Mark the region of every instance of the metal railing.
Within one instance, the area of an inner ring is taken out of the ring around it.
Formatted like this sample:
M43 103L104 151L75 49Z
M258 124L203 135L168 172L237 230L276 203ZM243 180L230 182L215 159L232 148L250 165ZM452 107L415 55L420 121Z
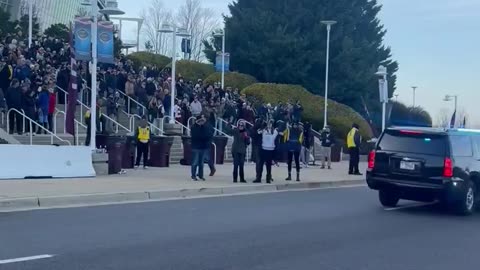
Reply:
M127 95L121 91L120 92L117 88L116 91L122 95L126 99L126 103L128 110L127 110L124 112L128 114L132 114L130 111L131 106L131 102L132 102L141 108L142 108L143 114L144 115L146 114L147 110L146 106L145 106L136 100Z
M214 164L216 164L217 158L217 145L213 142L210 143L213 145L214 149ZM191 134L191 129L188 127L187 127L181 123L176 120L175 119L175 123L180 125L188 131L188 134ZM182 147L183 149L183 145L182 143ZM225 150L226 152L228 151L226 150Z
M224 136L228 138L233 138L232 136L227 134L224 132L220 130L215 127L213 128L215 132ZM191 119L196 120L196 117L190 117L187 121L187 128L190 132L191 128ZM177 120L176 122L178 122Z
M158 127L153 123L148 122L149 125L151 130L158 131L159 136L163 136L163 118L158 118L159 122L162 127ZM129 124L131 131L133 133L136 127L135 119L137 119L137 118L141 120L143 118L136 114L132 114L130 117Z
M49 135L50 135L51 139L51 144L53 144L53 142L54 138L69 145L71 145L71 143L67 140L65 140L61 138L52 132L36 122L36 121L30 118L23 113L16 109L11 108L7 113L7 132L11 132L10 131L9 119L10 113L14 112L21 115L23 119L23 125L25 128L25 120L29 120L29 128L30 145L33 145L33 125L37 126L39 128Z

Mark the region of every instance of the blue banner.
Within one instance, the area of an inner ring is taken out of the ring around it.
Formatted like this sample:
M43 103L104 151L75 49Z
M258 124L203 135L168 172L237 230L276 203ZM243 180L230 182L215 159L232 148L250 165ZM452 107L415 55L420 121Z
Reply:
M216 72L221 72L222 70L222 52L217 52L215 67ZM225 53L224 62L224 68L225 72L229 72L230 59L230 55L229 53Z
M111 22L98 22L98 39L97 44L98 62L110 64L114 64L114 46L113 25Z
M75 21L74 33L74 37L75 55L76 60L87 61L91 60L91 54L92 56L91 47L91 21L87 18L77 18Z

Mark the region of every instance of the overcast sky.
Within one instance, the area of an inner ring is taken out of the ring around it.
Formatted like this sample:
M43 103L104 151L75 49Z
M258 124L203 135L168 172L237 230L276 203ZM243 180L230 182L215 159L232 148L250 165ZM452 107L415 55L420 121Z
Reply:
M480 83L480 76L478 68L480 60L480 52L479 48L480 38L480 0L378 0L384 5L380 17L388 32L385 41L386 45L391 46L394 59L400 63L400 69L398 73L397 92L399 100L411 106L413 100L411 86L418 86L416 103L429 111L434 119L443 110L448 109L453 114L453 102L444 102L443 97L447 94L459 95L459 107L465 109L469 117L471 123L480 127L480 110L476 107L480 99L480 92L477 88ZM124 16L137 17L143 8L149 6L150 0L118 0L120 8L128 13ZM227 5L231 0L203 0L204 6L214 9L220 17L222 13L228 13ZM163 0L164 5L173 10L178 8L184 0ZM126 29L122 34L134 39L133 30Z

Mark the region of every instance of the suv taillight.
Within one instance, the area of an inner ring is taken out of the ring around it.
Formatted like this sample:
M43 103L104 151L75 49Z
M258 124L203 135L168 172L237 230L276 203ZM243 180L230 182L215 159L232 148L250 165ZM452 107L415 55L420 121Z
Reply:
M376 156L375 150L373 150L369 153L368 158L368 170L370 171L374 169L375 163L375 154Z
M444 163L443 176L446 177L453 177L453 163L451 159L447 157L447 158L444 159Z

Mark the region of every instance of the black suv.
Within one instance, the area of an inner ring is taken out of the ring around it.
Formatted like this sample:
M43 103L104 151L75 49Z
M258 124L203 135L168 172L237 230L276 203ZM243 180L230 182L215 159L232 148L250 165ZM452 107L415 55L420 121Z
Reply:
M379 199L382 205L389 207L395 207L400 199L428 202L439 201L460 214L467 215L474 213L477 197L477 187L480 187L480 131L461 129L447 129L400 127L385 129L375 148L369 155L366 179L369 188L379 191Z

